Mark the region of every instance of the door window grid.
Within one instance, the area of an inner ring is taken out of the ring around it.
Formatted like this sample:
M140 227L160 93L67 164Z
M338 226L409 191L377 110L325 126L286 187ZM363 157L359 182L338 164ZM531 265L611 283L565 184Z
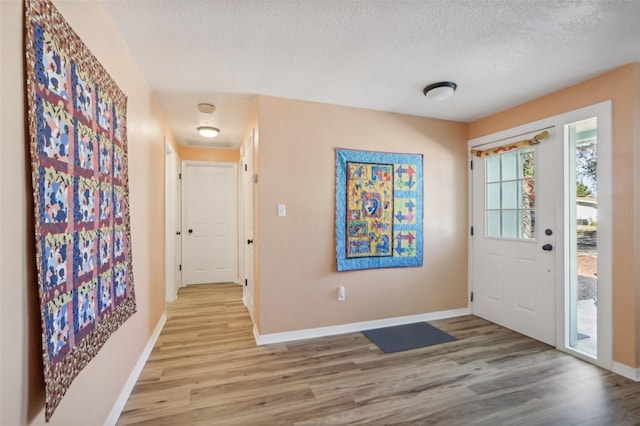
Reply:
M535 148L525 148L497 155L490 156L485 158L485 233L487 237L529 240L535 240Z

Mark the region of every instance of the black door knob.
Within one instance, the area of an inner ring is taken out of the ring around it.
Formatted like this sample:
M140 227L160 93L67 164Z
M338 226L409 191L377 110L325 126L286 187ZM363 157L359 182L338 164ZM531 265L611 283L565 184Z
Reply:
M176 231L176 235L181 235L181 232L180 231Z
M548 228L548 229L545 230L545 235L550 236L554 233L553 232L552 230Z
M551 244L546 244L542 246L542 249L545 251L552 251L553 247Z
M254 240L253 242L253 239L248 239L247 242L247 244L253 244Z
M192 228L191 230L190 228L188 231L189 234L192 234L193 232Z

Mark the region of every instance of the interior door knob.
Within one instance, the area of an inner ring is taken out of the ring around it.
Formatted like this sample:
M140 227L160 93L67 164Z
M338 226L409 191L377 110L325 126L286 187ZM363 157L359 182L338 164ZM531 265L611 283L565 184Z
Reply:
M546 244L542 246L542 249L545 251L552 251L553 247L551 244Z
M189 234L192 234L193 232L192 228L191 230L190 228L188 231Z
M181 232L180 231L176 231L176 235L181 235Z
M252 239L248 239L247 242L247 244L253 244L254 240Z

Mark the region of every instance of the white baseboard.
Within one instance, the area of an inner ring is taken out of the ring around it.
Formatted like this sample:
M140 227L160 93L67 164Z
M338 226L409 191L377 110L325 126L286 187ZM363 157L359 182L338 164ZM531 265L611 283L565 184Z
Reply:
M467 315L471 313L469 308L458 309L421 314L399 317L345 324L341 325L274 333L260 335L256 327L253 330L255 339L257 345L263 345L315 338L348 333L399 325L449 318Z
M640 368L635 368L613 361L611 371L622 376L630 379L636 382L640 382Z
M166 313L163 313L156 326L148 342L140 356L136 364L108 416L104 424L106 426L115 426L137 381L156 342L161 332L166 321Z

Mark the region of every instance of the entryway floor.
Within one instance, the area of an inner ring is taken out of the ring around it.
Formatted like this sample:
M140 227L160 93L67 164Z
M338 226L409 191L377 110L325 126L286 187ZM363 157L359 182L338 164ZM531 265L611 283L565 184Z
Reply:
M248 313L242 302L242 287L235 284L206 284L181 288L177 301L168 305L166 324L117 424L174 425L348 425L356 424L457 425L636 425L640 423L640 384L556 350L552 347L474 316L465 316L431 322L437 327L459 339L452 342L386 355L359 332L294 342L256 346Z

